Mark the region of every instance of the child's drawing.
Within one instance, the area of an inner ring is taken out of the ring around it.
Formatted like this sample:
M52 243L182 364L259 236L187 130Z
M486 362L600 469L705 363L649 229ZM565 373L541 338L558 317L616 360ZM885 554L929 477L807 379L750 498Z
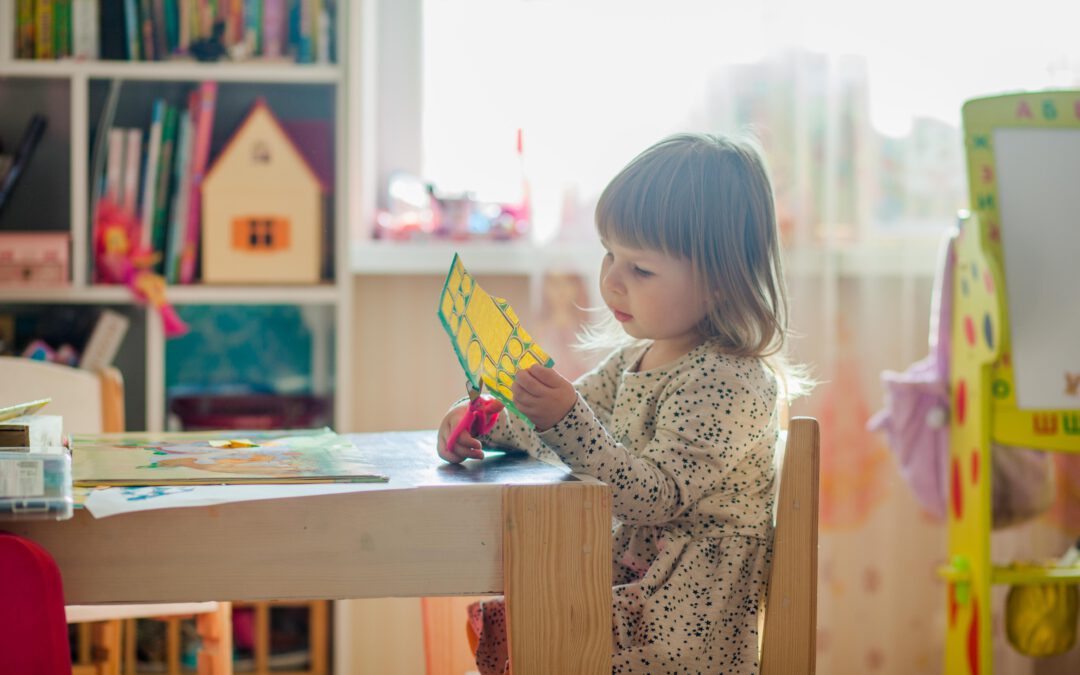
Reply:
M347 482L384 481L361 456L361 451L348 440L329 430L315 430L303 432L243 432L117 435L77 437L73 440L73 474L76 485L111 485L144 486L184 484ZM220 442L234 440L243 442Z

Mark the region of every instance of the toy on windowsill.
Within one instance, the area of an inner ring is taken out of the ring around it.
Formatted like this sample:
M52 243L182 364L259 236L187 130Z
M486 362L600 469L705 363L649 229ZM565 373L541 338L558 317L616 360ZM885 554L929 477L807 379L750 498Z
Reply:
M517 135L517 152L522 188L520 200L511 204L479 200L469 191L453 193L439 190L433 183L405 172L394 172L389 178L387 188L387 209L379 211L376 216L374 235L376 239L411 240L430 238L461 240L510 240L520 238L528 233L532 220L531 192L525 169L523 147L523 132L519 129Z
M150 271L159 255L150 251L143 250L136 245L138 224L130 214L107 198L98 203L94 230L96 234L95 251L98 283L126 285L138 300L149 303L161 315L165 337L176 337L188 333L188 327L165 297L165 278Z

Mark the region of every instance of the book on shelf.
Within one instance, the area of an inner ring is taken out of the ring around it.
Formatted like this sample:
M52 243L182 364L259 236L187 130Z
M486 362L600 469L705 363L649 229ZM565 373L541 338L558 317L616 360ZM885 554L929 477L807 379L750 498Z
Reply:
M108 150L107 157L104 196L117 204L125 204L125 195L124 191L126 186L124 180L127 134L125 129L119 128L108 129Z
M0 422L0 448L22 448L26 449L35 448L41 449L50 448L60 448L63 444L63 431L62 416L58 415L29 414Z
M35 36L34 43L34 58L41 60L55 59L54 45L55 35L55 16L53 0L36 0L33 11Z
M154 198L152 220L151 245L154 252L162 257L165 249L167 220L173 185L172 178L174 171L173 155L177 129L177 107L166 104L161 133L161 145L157 171L157 182ZM163 263L160 258L155 265L155 271L162 273Z
M174 284L179 283L180 257L185 238L191 179L190 167L193 140L192 119L198 101L195 92L190 92L188 108L180 111L176 145L176 158L173 177L174 194L169 215L164 255L164 275L167 283Z
M71 4L72 0L53 0L54 22L53 38L54 54L57 59L67 58L71 56L72 8Z
M84 60L97 58L99 53L99 5L98 0L71 0L71 54L74 58Z
M235 61L259 60L292 61L300 63L333 63L337 56L332 27L336 20L337 0L15 0L15 54L17 58L44 60L72 58L141 61L157 61L178 58L201 58L216 61L220 56Z
M97 370L111 365L121 345L130 325L130 320L126 316L111 310L104 310L99 317L88 341L80 357L79 367L88 370Z
M107 130L108 139L101 151L107 155L101 163L103 175L94 179L95 195L119 206L137 223L138 231L133 235L141 250L157 254L156 270L162 273L169 283L193 283L201 222L199 206L201 178L207 166L215 112L217 85L213 82L204 82L193 87L185 98L185 106L163 98L154 99L144 142L142 128L112 128ZM101 269L94 260L93 269Z
M139 174L141 166L142 148L142 130L137 128L128 128L126 132L126 139L124 143L124 157L122 173L122 188L121 192L122 198L119 202L128 213L136 214L139 196Z
M194 283L201 230L201 186L208 165L210 146L217 100L217 83L208 81L201 84L194 98L194 105L190 108L193 121L193 137L191 150L186 234L179 258L178 282L182 284Z
M139 218L139 233L140 245L145 252L153 249L153 230L154 208L156 202L157 180L162 141L162 131L167 103L161 98L155 100L153 104L148 136L146 161L143 166L142 193Z

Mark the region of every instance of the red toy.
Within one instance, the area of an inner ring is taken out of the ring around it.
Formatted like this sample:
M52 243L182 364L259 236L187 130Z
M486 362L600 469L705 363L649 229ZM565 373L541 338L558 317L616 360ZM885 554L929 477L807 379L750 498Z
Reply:
M161 254L139 249L134 242L138 241L138 222L131 214L108 199L103 199L98 203L94 231L96 235L95 247L96 273L96 282L107 284L125 283L139 301L147 302L158 311L162 319L165 336L170 337L182 336L188 332L188 327L165 297L165 281L163 277L150 271Z

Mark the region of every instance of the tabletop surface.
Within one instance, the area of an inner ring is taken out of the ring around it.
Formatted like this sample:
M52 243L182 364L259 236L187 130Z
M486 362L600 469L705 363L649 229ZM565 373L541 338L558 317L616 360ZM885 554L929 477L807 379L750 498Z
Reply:
M345 434L363 453L366 460L371 462L376 471L389 477L389 482L384 484L387 489L470 484L540 484L576 480L568 468L551 465L523 453L485 450L485 460L467 460L460 464L448 464L438 457L436 450L436 431L417 431Z

